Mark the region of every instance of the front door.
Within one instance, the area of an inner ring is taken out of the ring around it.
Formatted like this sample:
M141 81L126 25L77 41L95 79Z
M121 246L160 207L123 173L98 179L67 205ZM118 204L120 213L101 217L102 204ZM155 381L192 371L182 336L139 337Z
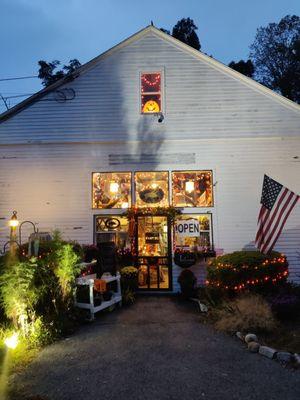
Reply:
M149 215L145 216L137 216L136 249L137 247L137 266L139 271L138 280L140 290L163 291L171 290L172 283L171 280L171 271L170 224L167 216L154 216Z

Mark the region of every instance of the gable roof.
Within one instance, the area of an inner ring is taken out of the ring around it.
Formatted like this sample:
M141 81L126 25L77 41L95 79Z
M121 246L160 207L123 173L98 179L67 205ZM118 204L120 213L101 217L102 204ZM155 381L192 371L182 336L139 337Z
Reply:
M65 84L75 79L82 74L95 66L98 62L124 47L141 38L149 33L152 33L167 41L171 44L182 49L183 50L214 68L233 78L242 82L249 87L274 100L286 107L300 112L300 105L275 92L252 79L236 71L217 60L197 50L155 27L151 24L133 35L81 66L72 73L67 75L51 85L39 91L0 115L0 123L10 118L37 101L44 96Z

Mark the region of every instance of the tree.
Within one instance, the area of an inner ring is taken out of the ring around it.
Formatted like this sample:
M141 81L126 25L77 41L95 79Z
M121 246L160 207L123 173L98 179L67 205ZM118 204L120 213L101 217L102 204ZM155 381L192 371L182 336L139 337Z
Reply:
M200 50L201 46L199 39L197 35L196 31L198 28L194 23L193 19L188 18L184 18L180 20L179 20L175 26L173 27L172 34L173 37L189 45L197 50Z
M271 23L264 27L258 28L254 42L250 47L250 56L254 64L255 70L255 78L261 83L273 90L294 101L300 103L300 17L293 15L288 15L281 19L279 23Z
M252 78L254 73L254 66L251 60L249 58L247 61L241 60L238 62L233 62L235 61L230 62L228 66L233 69L243 74L248 77Z
M38 77L42 80L42 84L46 87L52 84L67 75L73 72L82 65L77 59L70 60L68 65L64 65L62 69L56 70L59 65L60 65L60 61L56 60L52 61L53 62L48 62L41 60L38 62L39 66Z

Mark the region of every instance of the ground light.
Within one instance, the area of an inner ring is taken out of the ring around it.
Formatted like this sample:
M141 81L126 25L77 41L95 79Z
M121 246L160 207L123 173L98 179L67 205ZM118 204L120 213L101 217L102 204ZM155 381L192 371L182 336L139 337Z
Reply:
M17 347L18 343L18 333L14 333L14 334L4 340L4 342L7 348L10 349L14 350Z
M4 343L7 349L1 368L0 383L0 399L3 400L7 399L7 388L8 380L10 365L10 353L17 347L18 343L18 333L13 333L11 336L7 337L4 341Z

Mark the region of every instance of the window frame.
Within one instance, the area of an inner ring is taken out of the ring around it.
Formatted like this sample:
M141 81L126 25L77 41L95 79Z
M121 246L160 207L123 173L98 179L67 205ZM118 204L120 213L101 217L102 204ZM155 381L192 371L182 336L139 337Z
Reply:
M204 209L209 208L209 209L214 207L215 200L214 195L214 174L212 169L198 169L196 170L172 170L170 171L171 181L171 192L170 197L171 195L171 200L170 205L171 203L173 207L183 209L188 209L186 210L193 209ZM211 173L211 177L212 185L211 183L212 191L212 200L211 205L207 206L208 205L202 206L177 206L174 204L173 187L173 174L176 173L196 173L198 172L209 172Z
M180 220L182 217L186 217L193 218L193 216L208 216L210 220L210 228L209 232L210 244L211 249L213 250L215 249L214 238L214 227L213 223L214 215L212 211L202 212L195 211L191 212L188 211L190 210L185 209L185 213L184 211L181 215L176 216L174 222L178 219ZM173 238L174 248L176 247L175 238L175 229L173 232ZM207 232L207 230L203 230L202 232Z
M133 203L135 207L142 208L146 208L165 207L169 207L170 205L170 178L169 180L170 175L170 171L168 170L145 170L147 171L139 170L134 170L133 173L133 187L134 193L133 191L134 196L133 198L134 202ZM167 186L168 184L167 196L166 196L168 204L165 206L156 205L150 206L152 205L138 206L137 203L137 197L136 184L136 180L135 178L137 173L164 173L162 172L167 173Z
M160 69L154 69L149 71L148 69L141 69L139 72L139 114L144 116L148 115L152 116L157 114L164 113L164 103L165 105L164 96L164 72L163 68L158 68ZM146 75L147 74L160 74L161 84L160 92L148 92L145 94L160 94L160 111L158 112L150 112L146 113L142 112L142 85L141 81L142 79L142 75Z
M132 179L133 175L133 171L93 171L91 174L91 200L92 210L103 211L116 210L114 211L115 213L117 209L124 212L128 209L132 207L134 203L133 200L132 193L133 195L133 189L132 187L133 183ZM105 208L104 207L100 208L94 207L93 192L94 192L93 179L93 175L96 174L122 174L120 173L126 174L130 174L130 201L128 207L128 208L117 207Z

